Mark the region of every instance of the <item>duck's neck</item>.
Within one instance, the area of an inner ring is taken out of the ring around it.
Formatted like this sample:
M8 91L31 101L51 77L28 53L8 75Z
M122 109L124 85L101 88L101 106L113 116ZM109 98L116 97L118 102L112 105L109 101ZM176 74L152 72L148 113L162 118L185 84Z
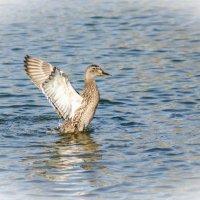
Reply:
M85 76L85 87L84 92L88 94L86 95L94 96L98 96L99 98L99 91L97 87L95 79L93 77L89 77Z
M85 89L89 88L92 89L97 88L96 82L94 78L92 77L87 77L86 75L85 80Z

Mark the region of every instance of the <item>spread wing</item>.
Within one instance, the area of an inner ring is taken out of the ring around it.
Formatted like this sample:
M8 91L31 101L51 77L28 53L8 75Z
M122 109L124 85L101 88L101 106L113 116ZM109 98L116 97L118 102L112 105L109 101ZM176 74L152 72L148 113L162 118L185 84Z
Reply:
M61 118L65 119L69 118L73 118L75 114L75 111L81 106L82 98L74 89L70 83L67 76L61 71L60 72L59 68L55 67L48 63L36 58L34 58L30 56L26 56L24 62L25 70L27 74L35 85L43 91L43 92L49 100Z

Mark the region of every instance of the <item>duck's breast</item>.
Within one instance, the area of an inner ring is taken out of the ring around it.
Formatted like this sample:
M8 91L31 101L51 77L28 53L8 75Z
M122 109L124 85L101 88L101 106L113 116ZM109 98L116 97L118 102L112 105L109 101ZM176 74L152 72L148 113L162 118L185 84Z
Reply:
M99 101L99 93L97 90L97 92L90 96L90 98L88 98L84 99L84 103L83 104L84 106L79 125L79 131L81 131L87 127L90 123L93 118L97 108Z

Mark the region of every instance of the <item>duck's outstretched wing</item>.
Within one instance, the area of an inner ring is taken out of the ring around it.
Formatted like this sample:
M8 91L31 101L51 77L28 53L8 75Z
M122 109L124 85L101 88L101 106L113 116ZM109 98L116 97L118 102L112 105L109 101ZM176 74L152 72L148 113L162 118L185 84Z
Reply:
M65 119L69 118L73 118L75 114L75 111L81 106L82 98L74 89L70 83L67 76L61 71L60 72L59 68L55 67L48 63L36 58L34 58L30 56L26 56L24 62L25 70L27 74L35 85L43 91L43 92L49 100L61 118Z

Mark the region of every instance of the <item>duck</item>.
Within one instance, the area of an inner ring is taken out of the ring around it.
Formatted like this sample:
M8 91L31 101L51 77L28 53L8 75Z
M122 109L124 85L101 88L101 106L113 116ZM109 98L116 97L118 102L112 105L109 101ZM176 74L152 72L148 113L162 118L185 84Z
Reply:
M82 132L86 130L93 118L100 100L100 94L95 79L96 76L111 76L110 74L104 71L99 65L93 64L88 66L85 71L84 78L84 88L82 92L78 93L71 84L67 75L57 67L53 66L53 65L38 58L27 55L24 58L24 66L26 73L33 83L42 91L49 101L61 119L63 119L63 122L59 129L62 133L77 133Z

